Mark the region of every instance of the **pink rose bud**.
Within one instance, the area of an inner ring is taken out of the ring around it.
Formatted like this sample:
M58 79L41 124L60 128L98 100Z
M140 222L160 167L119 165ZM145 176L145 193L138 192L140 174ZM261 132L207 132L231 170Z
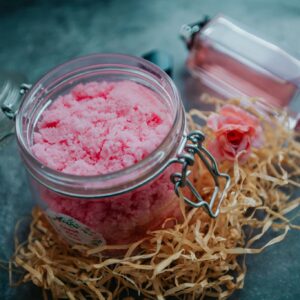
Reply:
M237 157L240 163L244 163L251 153L251 148L254 147L259 148L263 142L263 131L259 120L255 116L236 106L232 105L224 105L218 113L214 113L209 116L207 123L208 127L214 132L215 139L208 144L208 148L218 161L228 160L233 162Z

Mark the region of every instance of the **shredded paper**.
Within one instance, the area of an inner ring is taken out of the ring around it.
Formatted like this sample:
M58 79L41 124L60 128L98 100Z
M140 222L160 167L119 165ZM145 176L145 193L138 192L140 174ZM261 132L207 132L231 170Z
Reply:
M41 209L36 207L33 211L30 232L26 242L20 243L16 240L16 250L9 264L9 269L12 285L32 282L43 289L44 297L74 299L134 299L133 292L142 299L166 299L170 296L176 296L181 299L203 299L207 296L218 299L227 299L235 290L243 288L246 273L245 254L258 254L271 245L283 241L289 230L300 228L295 220L300 199L292 196L293 191L300 186L299 177L300 146L298 134L287 127L288 117L281 112L267 112L255 109L255 105L248 105L248 110L260 118L264 129L265 141L263 147L253 150L246 163L239 165L238 161L232 162L225 161L219 164L220 171L229 173L232 179L230 189L221 207L220 215L215 219L210 218L203 209L188 208L179 197L176 201L180 201L184 219L182 223L178 223L172 228L162 226L160 230L150 232L144 239L129 245L106 245L95 248L79 245L70 246L60 239L51 226ZM194 183L202 196L208 200L213 190L213 183L204 167L198 162ZM190 128L204 131L208 140L211 133L207 127L198 125L200 119L205 121L209 114L193 109L188 115ZM207 97L205 100L218 107L224 102ZM243 105L236 100L228 100L228 103ZM106 256L110 252L120 253L114 256ZM13 282L13 278L20 276L18 282Z

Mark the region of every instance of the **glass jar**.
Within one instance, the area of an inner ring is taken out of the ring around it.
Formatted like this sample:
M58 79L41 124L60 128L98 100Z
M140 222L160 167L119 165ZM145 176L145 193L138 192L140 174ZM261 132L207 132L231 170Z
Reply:
M30 185L35 198L60 236L70 243L79 243L91 245L108 244L126 244L137 240L145 236L147 231L159 228L165 220L178 221L181 217L178 198L180 188L185 188L185 202L194 207L204 207L213 218L217 216L225 191L230 183L228 175L219 173L214 159L202 145L205 136L200 132L187 133L184 108L177 90L171 79L159 68L143 59L125 55L111 54L96 54L75 59L57 67L48 73L32 86L22 85L21 94L23 94L21 106L17 106L19 98L6 96L2 104L2 110L8 118L15 118L17 140L21 156L29 175ZM65 95L78 84L96 81L123 81L121 80L133 81L152 90L167 108L172 118L173 125L162 142L151 154L134 165L109 174L89 176L80 176L63 173L45 166L32 154L33 136L42 113L61 95ZM193 186L190 173L196 154L203 161L215 182L215 189L210 201L204 201ZM223 193L219 193L219 180L221 176L227 180Z

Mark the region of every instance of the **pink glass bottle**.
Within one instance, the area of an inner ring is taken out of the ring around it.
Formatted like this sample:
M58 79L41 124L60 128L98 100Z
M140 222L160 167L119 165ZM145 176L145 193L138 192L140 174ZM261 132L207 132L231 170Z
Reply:
M297 110L297 96L299 95L300 73L300 61L273 44L240 27L237 23L224 16L220 15L210 20L208 19L192 25L184 25L181 30L181 35L185 41L190 51L187 61L187 65L193 76L200 79L201 83L225 98L232 97L258 97L270 104L280 107L292 106L292 110Z

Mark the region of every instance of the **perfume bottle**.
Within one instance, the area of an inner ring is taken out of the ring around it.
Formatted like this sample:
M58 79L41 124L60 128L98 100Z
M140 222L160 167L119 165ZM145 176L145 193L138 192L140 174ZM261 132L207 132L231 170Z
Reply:
M223 15L219 15L211 19L207 18L200 22L190 25L183 25L181 29L181 36L184 40L189 50L187 62L187 66L193 76L197 77L206 86L225 98L234 97L257 97L270 104L280 107L286 107L296 100L299 93L300 75L300 61L295 58L277 46L267 41L244 29L236 22Z

